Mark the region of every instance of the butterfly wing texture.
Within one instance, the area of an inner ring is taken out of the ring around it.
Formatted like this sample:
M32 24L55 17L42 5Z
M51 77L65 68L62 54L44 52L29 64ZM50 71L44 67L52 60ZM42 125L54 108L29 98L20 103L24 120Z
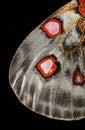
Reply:
M10 84L14 92L18 98L20 102L33 111L40 114L50 118L62 120L75 120L85 118L85 0L72 0L49 17L27 36L18 49L15 54L12 60L9 71L9 78Z

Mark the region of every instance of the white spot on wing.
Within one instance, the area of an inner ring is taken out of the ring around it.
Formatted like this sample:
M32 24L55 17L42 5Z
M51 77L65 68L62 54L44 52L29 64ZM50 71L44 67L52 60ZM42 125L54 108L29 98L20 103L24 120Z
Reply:
M48 22L46 25L47 30L52 34L55 34L59 32L59 24L55 22Z
M43 69L45 74L47 74L50 70L53 64L52 60L47 60L47 61L41 64L41 68Z

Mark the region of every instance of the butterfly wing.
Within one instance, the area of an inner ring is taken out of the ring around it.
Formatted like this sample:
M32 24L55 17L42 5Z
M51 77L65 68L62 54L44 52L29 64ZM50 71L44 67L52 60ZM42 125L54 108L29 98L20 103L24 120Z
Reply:
M72 120L79 119L85 117L85 62L85 35L84 37L85 31L85 17L79 13L77 9L78 7L78 2L75 0L73 0L60 9L48 18L42 23L31 33L30 33L22 43L16 52L11 63L9 73L9 78L10 84L16 95L21 102L26 106L32 110L42 115L44 115L51 118L57 119L68 120Z

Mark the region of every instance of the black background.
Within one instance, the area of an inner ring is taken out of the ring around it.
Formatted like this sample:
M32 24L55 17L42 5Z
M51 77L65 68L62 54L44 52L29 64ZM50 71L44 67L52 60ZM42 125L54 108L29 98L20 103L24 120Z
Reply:
M45 129L58 130L62 129L66 129L73 130L74 128L77 129L82 129L82 127L85 128L84 125L85 120L84 119L77 121L62 121L50 119L43 116L37 114L33 112L20 103L12 90L9 84L8 76L9 70L9 66L13 56L16 50L19 46L25 37L37 26L50 15L55 11L68 2L70 1L68 0L44 0L32 0L24 1L26 0L21 1L17 0L18 1L13 0L9 1L10 0L5 0L4 3L4 35L3 39L4 43L3 42L4 48L3 46L2 54L3 64L1 69L3 72L2 76L4 80L0 79L4 82L1 84L1 88L3 89L2 95L3 94L2 100L4 104L2 105L3 109L4 124L3 127L6 126L7 129L7 127L10 129L21 129L21 128L25 130L25 129L29 130L40 129L38 130Z

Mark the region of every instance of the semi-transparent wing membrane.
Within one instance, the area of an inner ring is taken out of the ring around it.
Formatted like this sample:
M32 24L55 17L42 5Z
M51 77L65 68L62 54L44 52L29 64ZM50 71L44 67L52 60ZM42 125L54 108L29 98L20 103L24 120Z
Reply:
M80 119L85 117L85 1L83 0L73 0L64 6L53 14L42 23L34 30L27 37L22 43L15 54L11 63L9 73L9 78L10 84L16 95L20 101L21 102L26 106L37 113L51 118L65 120L71 120Z

